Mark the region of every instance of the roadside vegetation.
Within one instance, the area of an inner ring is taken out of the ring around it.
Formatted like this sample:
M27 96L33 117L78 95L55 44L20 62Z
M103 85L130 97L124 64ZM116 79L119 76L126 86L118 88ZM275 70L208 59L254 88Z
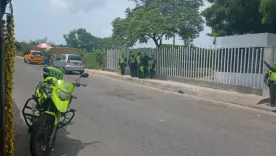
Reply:
M66 44L62 45L47 41L47 37L33 41L25 42L16 42L17 51L15 55L23 56L25 51L38 44L44 42L50 43L54 47L67 47L76 48L79 55L86 56L85 64L87 68L92 68L101 69L105 68L105 56L107 49L120 49L124 51L145 52L150 51L155 48L146 48L132 49L138 43L148 43L151 39L155 44L156 48L173 48L175 49L189 46L193 46L193 40L198 37L203 28L205 18L206 25L212 28L212 32L208 33L209 36L214 37L229 35L236 35L250 33L260 33L265 32L276 33L276 22L274 17L276 1L266 0L226 0L222 2L215 0L206 0L213 5L200 12L199 8L203 6L206 1L200 0L140 0L130 0L137 6L133 8L126 8L125 12L126 18L115 18L112 22L113 27L111 36L102 38L94 35L89 32L84 28L74 29L63 35ZM183 41L183 45L163 44L164 40L172 39L173 38L180 37Z

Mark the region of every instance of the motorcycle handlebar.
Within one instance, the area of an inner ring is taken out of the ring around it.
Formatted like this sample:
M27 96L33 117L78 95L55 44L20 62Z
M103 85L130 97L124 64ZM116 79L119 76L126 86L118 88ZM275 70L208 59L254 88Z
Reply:
M83 86L81 87L86 87L88 85L84 84L76 83L71 83L75 86L78 87Z
M75 86L78 87L83 86L81 87L86 87L88 85L84 84L81 84L77 82L75 83L71 83ZM55 83L51 80L53 79L50 79L46 81L47 83L51 85L55 85Z

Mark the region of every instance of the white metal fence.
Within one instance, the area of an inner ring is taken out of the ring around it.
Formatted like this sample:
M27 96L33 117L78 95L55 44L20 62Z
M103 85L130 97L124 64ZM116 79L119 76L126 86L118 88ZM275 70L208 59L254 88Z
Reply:
M243 86L254 88L263 88L263 58L264 48L260 47L242 47L230 48L210 49L187 47L188 48L180 47L178 48L162 48L149 50L147 53L154 54L157 61L156 66L156 74L165 75L175 77L192 79L199 80L210 81L220 83ZM117 66L119 57L123 52L127 57L129 52L124 52L120 50L107 50L107 68L111 69L115 69Z

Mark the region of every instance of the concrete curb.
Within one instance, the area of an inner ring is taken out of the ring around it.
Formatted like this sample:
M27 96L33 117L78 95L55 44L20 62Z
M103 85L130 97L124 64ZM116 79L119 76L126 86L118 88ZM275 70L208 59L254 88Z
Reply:
M243 94L236 92L207 88L192 85L180 83L174 83L167 81L144 79L133 78L129 76L122 76L116 73L112 72L103 71L90 69L86 69L86 71L92 75L99 76L105 78L124 81L125 82L127 82L143 86L150 87L154 88L168 91L177 92L181 91L182 93L183 94L195 96L206 99L219 101L229 103L245 106L267 110L272 111L273 109L269 107L258 105L268 100L267 99L267 98L260 96L248 94Z

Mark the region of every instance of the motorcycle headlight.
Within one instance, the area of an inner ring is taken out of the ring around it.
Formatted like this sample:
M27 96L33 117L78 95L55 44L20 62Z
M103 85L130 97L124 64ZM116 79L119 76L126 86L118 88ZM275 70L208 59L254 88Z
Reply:
M63 92L64 91L58 90L59 98L63 101L68 100L71 95L71 94Z

